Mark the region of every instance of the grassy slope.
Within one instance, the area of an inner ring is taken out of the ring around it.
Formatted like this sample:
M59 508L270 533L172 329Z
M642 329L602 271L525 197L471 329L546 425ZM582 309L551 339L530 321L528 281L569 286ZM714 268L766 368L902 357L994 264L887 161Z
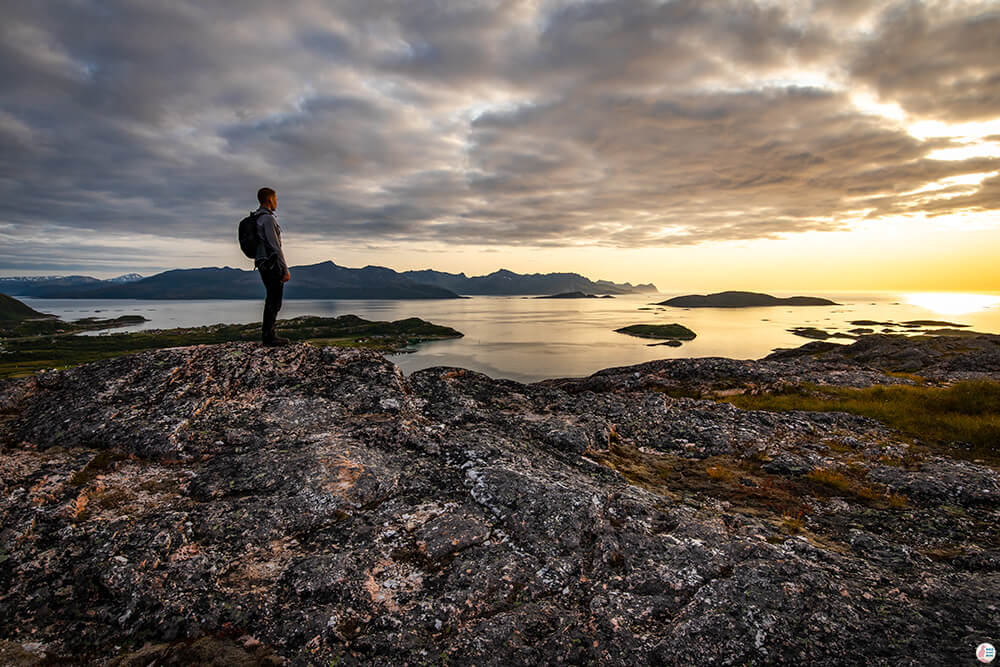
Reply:
M948 387L893 385L858 388L844 388L809 385L774 394L732 396L725 399L741 408L775 411L801 410L806 411L841 411L874 418L951 456L1000 462L1000 382L979 380L960 382ZM968 448L956 443L968 443Z
M17 322L31 318L43 318L52 316L36 311L20 301L5 294L0 294L0 323L8 323Z

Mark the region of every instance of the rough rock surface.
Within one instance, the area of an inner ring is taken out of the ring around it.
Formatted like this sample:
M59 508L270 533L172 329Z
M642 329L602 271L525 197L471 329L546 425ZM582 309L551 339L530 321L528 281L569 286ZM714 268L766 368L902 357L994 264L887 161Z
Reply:
M946 380L996 378L1000 373L1000 335L959 331L960 335L924 335L910 337L884 334L866 335L849 345L818 342L807 344L795 349L777 351L767 356L765 360L782 360L812 358L814 362L834 365L857 366L862 365L890 371L916 373L928 378Z
M665 664L967 664L981 641L997 642L1000 625L1000 472L986 464L935 457L908 459L909 442L876 421L841 413L743 411L726 403L671 396L669 391L749 390L795 380L857 386L905 381L877 364L908 356L897 341L874 335L851 346L757 361L685 358L603 371L593 376L525 385L456 368L430 368L407 376L374 351L294 345L261 353L257 344L239 343L151 351L0 384L0 659L9 664L180 665ZM963 351L926 348L920 369L958 376L998 374L996 336ZM869 486L845 490L815 482L817 472L846 475Z

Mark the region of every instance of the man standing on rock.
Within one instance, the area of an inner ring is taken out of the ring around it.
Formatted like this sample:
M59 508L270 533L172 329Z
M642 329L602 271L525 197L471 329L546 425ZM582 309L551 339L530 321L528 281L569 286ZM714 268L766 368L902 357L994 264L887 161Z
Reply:
M289 340L275 334L275 322L282 303L283 286L291 277L282 251L280 231L275 214L277 204L276 191L265 186L258 191L257 196L260 207L255 213L258 238L255 266L259 271L263 283L266 289L266 296L262 324L262 342L267 346L287 345Z

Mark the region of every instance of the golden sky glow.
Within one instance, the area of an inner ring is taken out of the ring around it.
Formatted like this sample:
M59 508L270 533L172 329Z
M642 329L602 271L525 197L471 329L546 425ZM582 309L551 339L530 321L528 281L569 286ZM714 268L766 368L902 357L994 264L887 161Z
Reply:
M959 315L980 312L1000 305L1000 295L994 295L954 292L928 292L924 293L913 293L904 295L906 303L922 307L944 315Z

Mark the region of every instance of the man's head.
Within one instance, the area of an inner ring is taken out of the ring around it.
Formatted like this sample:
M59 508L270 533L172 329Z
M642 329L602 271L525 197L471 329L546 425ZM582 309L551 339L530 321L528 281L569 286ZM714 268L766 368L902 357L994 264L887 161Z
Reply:
M258 190L257 196L259 204L272 211L276 211L277 204L276 193L274 189L267 187L263 187Z

